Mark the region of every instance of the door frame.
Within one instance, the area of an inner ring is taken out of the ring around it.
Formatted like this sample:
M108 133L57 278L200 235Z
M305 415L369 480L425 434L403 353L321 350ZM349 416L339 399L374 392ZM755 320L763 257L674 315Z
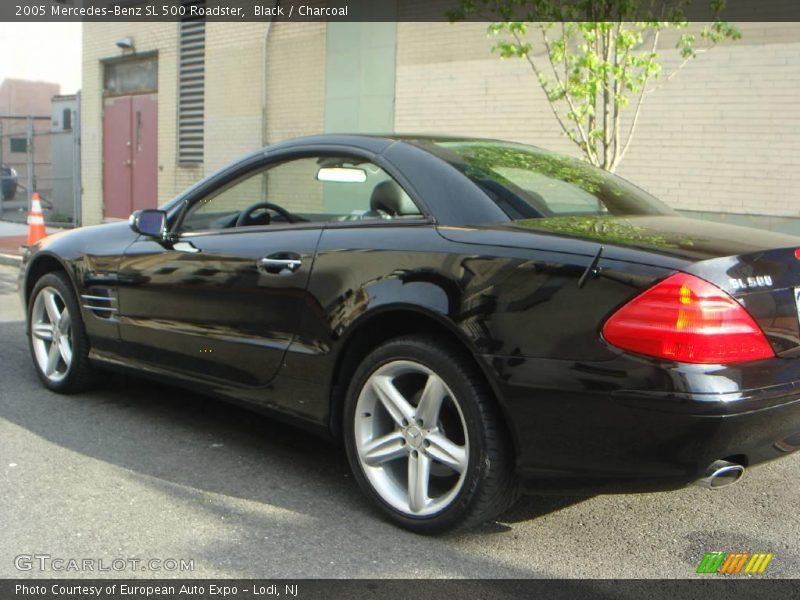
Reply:
M153 50L134 54L127 56L105 58L100 60L101 68L101 114L100 133L101 177L100 186L102 201L102 218L103 222L123 220L128 217L110 217L106 215L106 201L105 194L106 172L105 163L106 159L105 152L105 103L108 98L130 97L144 95L155 95L156 107L156 130L157 132L160 118L160 112L158 104L159 88L158 84L159 68L159 51ZM143 63L148 61L155 62L156 68L155 87L145 87L117 92L109 92L106 87L106 70L110 67L126 63ZM158 177L158 139L156 136L156 169L153 177ZM131 142L131 159L133 156L133 148ZM131 207L135 204L132 198ZM131 174L131 188L133 183ZM158 196L155 203L158 205Z

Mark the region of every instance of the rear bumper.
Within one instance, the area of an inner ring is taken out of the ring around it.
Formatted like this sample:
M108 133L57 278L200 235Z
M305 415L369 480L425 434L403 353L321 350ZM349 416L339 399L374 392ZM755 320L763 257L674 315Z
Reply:
M653 364L641 358L625 356L601 363L571 363L560 361L485 356L517 451L517 471L524 490L539 493L601 493L651 491L681 487L702 477L707 467L719 458L750 466L790 455L800 448L800 365L782 358L733 368L713 366ZM773 384L750 388L742 386L755 378Z

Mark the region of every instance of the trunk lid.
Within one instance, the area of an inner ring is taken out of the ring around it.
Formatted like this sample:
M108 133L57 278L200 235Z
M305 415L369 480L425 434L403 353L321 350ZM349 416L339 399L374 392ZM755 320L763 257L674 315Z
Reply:
M731 295L745 307L765 333L776 353L782 356L800 355L800 322L798 318L798 301L800 297L800 260L794 254L800 246L800 238L779 233L675 216L578 216L523 220L480 228L439 228L443 236L454 241L480 244L542 249L588 255L595 255L600 245L604 247L602 258L655 265L690 273L711 282Z

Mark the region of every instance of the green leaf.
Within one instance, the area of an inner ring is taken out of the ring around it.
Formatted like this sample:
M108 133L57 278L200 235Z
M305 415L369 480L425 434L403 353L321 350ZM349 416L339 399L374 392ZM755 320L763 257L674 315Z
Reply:
M446 14L452 22L476 16L493 18L486 32L496 40L493 49L502 59L525 58L534 61L540 86L562 122L565 136L579 146L588 160L596 162L596 140L604 138L603 120L597 116L615 109L622 113L637 107L645 84L660 77L663 67L661 58L652 45L656 32L665 29L686 30L690 25L685 16L685 10L693 0L663 0L660 5L649 0L460 0L457 8ZM741 31L719 17L725 6L725 0L705 0L710 6L715 19L696 33L685 31L679 35L675 48L683 59L693 59L701 46L710 47L723 41L741 39ZM665 20L639 20L652 17L653 5L666 9L657 17ZM621 143L615 130L607 132L618 147ZM630 125L631 117L622 115L623 125ZM620 135L627 135L627 129L623 126ZM577 130L582 127L586 140Z

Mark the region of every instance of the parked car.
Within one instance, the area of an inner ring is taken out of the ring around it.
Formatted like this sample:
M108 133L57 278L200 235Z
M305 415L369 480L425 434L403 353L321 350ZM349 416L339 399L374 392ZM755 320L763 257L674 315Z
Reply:
M11 167L3 165L0 169L0 177L1 181L0 186L0 190L3 200L13 200L15 196L18 183L17 171Z
M715 488L737 481L746 467L791 454L800 447L800 238L685 218L634 185L576 160L525 145L480 139L330 135L291 140L265 148L215 173L157 209L136 211L129 220L55 234L33 246L23 262L20 284L33 363L44 385L59 393L79 392L96 383L100 369L123 369L245 404L342 441L357 482L381 513L396 524L421 533L439 532L495 518L523 492L587 493L673 489L698 481Z

